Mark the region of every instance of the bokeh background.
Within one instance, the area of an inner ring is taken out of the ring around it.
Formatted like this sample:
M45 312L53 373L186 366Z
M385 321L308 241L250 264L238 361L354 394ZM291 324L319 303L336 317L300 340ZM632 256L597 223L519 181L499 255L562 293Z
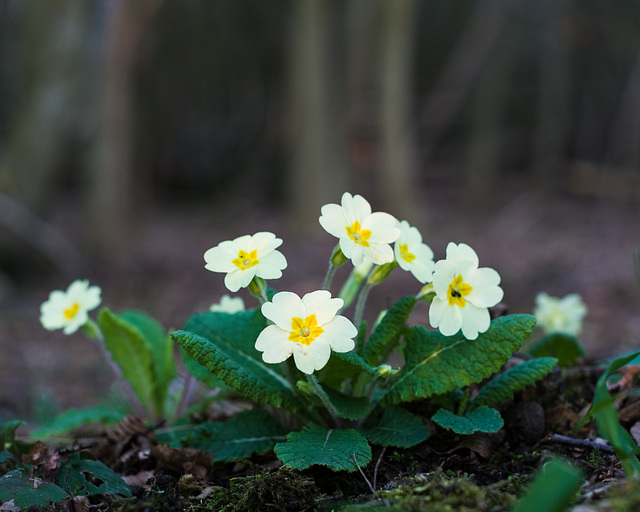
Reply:
M217 301L224 292L222 277L204 270L203 251L226 239L267 229L282 237L289 267L276 287L303 293L319 288L334 241L317 223L321 205L339 201L343 191L363 194L374 206L418 227L439 260L449 241L469 243L478 252L481 264L499 270L510 312L530 312L539 290L558 296L579 292L590 309L581 339L593 360L640 347L640 303L632 253L639 242L640 160L640 3L633 0L301 0L0 0L0 417L27 417L39 422L65 407L92 405L103 399L115 380L94 342L45 330L39 324L39 306L53 288L65 289L72 280L85 277L103 288L104 303L116 311L132 306L148 311L169 328L180 328L187 317ZM397 271L370 295L371 313L418 289L412 277ZM426 323L426 307L416 312L414 321Z

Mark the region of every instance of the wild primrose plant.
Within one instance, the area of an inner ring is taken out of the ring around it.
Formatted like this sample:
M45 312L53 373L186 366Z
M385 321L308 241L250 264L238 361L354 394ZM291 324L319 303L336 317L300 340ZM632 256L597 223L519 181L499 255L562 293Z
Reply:
M339 242L330 257L329 268L321 289L308 291L302 297L290 291L275 291L264 280L280 278L288 263L278 249L283 242L272 233L262 232L222 242L205 253L206 269L225 274L224 283L232 293L246 287L257 299L260 307L233 313L215 310L198 313L171 336L200 366L259 406L221 423L213 422L160 435L162 442L212 451L218 460L229 460L272 449L284 463L299 470L318 464L337 470L353 471L371 461L371 444L407 448L426 440L431 433L422 418L401 407L406 402L429 399L433 422L458 434L498 431L504 423L496 407L549 372L557 360L551 357L536 358L496 374L532 331L536 319L532 315L517 314L491 319L490 310L504 298L497 271L480 266L476 252L464 243L449 243L445 259L434 263L433 252L416 228L383 212L374 212L363 196L344 193L340 204L323 205L319 222ZM362 319L368 293L387 278L397 266L417 278L416 293L407 295L380 314L371 329ZM430 303L429 320L434 330L408 322L418 302ZM336 268L350 261L354 268L336 295L331 286ZM342 313L352 301L357 301L352 319Z
M578 337L582 330L583 319L587 313L587 307L578 293L569 294L562 298L553 297L542 291L536 297L536 304L533 313L537 321L537 326L543 331L543 336L528 348L528 352L536 357L551 356L558 358L558 366L568 366L576 363L578 359L584 356L584 351Z

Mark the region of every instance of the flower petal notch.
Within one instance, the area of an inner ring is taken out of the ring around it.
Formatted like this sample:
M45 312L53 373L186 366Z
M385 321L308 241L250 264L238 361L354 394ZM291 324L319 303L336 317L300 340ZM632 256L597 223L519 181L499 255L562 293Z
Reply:
M476 253L471 247L463 243L449 243L446 252L446 259L435 262L433 277L433 286L436 294L429 309L430 324L446 336L454 335L461 329L464 337L470 340L475 339L489 328L490 322L489 308L495 306L503 297L503 291L499 286L501 276L492 268L478 268L479 261Z
M435 264L433 259L434 255L430 247L422 242L422 237L418 229L411 226L408 222L403 220L398 225L400 229L401 233L394 246L394 251L396 260L401 268L406 271L411 272L418 281L423 284L431 282Z
M331 350L338 352L348 352L354 349L357 330L351 321L337 313L344 303L341 298L331 298L331 293L323 289L306 294L301 299L297 294L290 292L280 292L275 294L271 302L263 304L261 310L264 316L273 323L264 329L257 338L255 348L261 352L264 362L274 364L286 361L292 354L297 368L305 374L310 374L323 368L330 358Z
M70 284L66 291L56 290L51 292L48 300L42 303L40 310L40 320L43 327L49 330L62 329L64 334L71 334L75 332L89 321L88 312L97 307L101 302L101 289L97 286L90 286L88 280L77 280Z
M561 333L576 336L581 332L583 319L587 312L587 308L579 294L569 294L562 298L558 298L550 296L545 292L541 292L536 297L536 306L533 313L536 317L538 327L540 327L547 333Z
M253 235L245 235L230 241L223 241L217 246L205 251L204 258L206 263L205 268L211 271L226 274L224 281L225 285L230 291L235 293L241 288L247 287L255 277L266 279L279 279L282 275L282 270L287 267L287 261L283 254L276 249L282 244L282 240L276 237L272 232L259 232Z
M383 212L372 212L370 204L360 195L353 196L349 193L345 192L342 197L340 205L332 203L323 206L321 210L320 224L327 232L339 239L339 245L341 250L347 258L351 259L354 266L358 266L366 260L378 265L389 263L394 260L394 254L390 244L397 240L400 235L400 231L397 220L391 215Z

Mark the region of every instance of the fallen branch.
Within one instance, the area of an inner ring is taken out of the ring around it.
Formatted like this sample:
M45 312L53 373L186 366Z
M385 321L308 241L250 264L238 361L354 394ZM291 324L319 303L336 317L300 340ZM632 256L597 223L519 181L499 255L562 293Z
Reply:
M583 448L587 448L598 449L606 453L615 454L614 449L609 445L587 439L573 438L558 434L550 434L545 437L543 441L548 441L561 444Z

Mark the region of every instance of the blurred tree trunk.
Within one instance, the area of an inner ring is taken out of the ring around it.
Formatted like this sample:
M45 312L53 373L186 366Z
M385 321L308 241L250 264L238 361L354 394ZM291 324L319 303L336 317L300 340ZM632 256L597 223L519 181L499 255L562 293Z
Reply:
M57 2L44 2L34 0L22 2L18 9L20 16L17 21L22 27L18 44L17 68L13 75L18 81L19 96L11 117L9 133L0 173L0 184L30 210L42 213L50 203L45 200L50 192L70 139L71 126L80 107L78 98L82 98L81 82L84 77L83 46L81 42L85 36L87 3L81 0L68 0Z
M107 4L102 90L99 105L100 126L95 145L93 159L90 165L89 188L87 195L87 231L90 235L90 242L94 250L106 256L118 254L122 246L127 240L135 223L134 211L135 193L133 173L133 78L140 42L153 16L161 4L161 0L110 0Z
M344 95L338 94L343 74L331 52L331 28L335 30L332 15L336 5L334 1L318 0L299 0L293 4L291 44L291 87L289 111L291 118L291 138L292 152L288 179L287 206L297 225L303 226L317 221L322 205L331 202L338 202L347 185L347 174L344 141L345 128Z
M382 25L379 76L381 90L380 101L381 163L378 169L377 181L384 200L384 208L399 217L409 219L416 218L416 180L414 146L411 116L413 109L414 96L412 76L413 50L415 19L417 4L416 0L393 0L382 3Z

